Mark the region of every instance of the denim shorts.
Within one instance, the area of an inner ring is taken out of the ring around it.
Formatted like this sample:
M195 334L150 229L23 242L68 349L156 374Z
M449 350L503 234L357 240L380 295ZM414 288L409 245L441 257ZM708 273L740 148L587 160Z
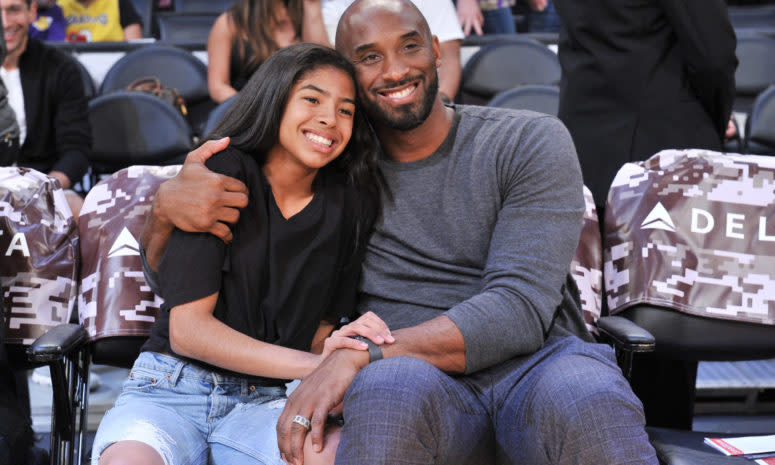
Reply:
M155 449L167 465L210 464L264 464L283 465L277 444L275 425L286 401L285 386L262 386L247 379L219 374L172 356L151 352L142 352L136 361L113 408L107 412L99 426L93 445L92 465L97 465L100 454L113 443L124 440L141 441Z

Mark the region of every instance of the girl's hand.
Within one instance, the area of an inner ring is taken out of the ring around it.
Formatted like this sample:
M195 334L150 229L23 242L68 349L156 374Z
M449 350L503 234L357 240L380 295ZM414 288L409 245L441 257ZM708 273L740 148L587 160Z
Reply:
M395 343L395 340L391 334L387 325L373 312L369 311L354 321L333 332L325 341L323 350L321 354L321 361L336 349L347 348L358 350L368 350L368 345L364 342L353 339L350 336L360 335L369 339L378 345Z

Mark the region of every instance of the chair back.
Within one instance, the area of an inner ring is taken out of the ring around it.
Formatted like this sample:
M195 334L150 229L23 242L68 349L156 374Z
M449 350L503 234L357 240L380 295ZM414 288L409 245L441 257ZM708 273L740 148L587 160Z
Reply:
M189 106L210 98L207 83L207 67L201 61L188 51L176 47L160 45L154 45L133 50L114 63L105 75L100 87L99 94L103 95L125 89L129 84L142 77L151 76L157 77L164 86L175 88Z
M204 13L213 14L220 14L227 10L234 2L234 0L174 0L174 9L176 13L185 13L189 14L193 13L200 14Z
M515 38L489 44L483 47L468 59L463 69L461 80L461 98L463 103L479 104L489 101L496 93L527 84L559 85L561 70L557 55L539 42L528 39Z
M497 93L487 105L491 107L507 108L519 110L528 110L548 114L553 116L557 116L559 107L559 96L560 92L558 86L542 85L524 85L518 87Z
M203 137L207 137L221 120L222 120L232 103L235 99L236 95L222 102L214 109L210 113L207 120L202 133Z
M608 305L613 314L635 304L649 303L697 316L775 326L775 170L775 158L749 155L724 154L701 150L665 150L642 162L628 163L622 167L612 184L606 209L605 239L605 280Z
M97 175L111 173L125 167L138 164L149 165L167 165L180 163L193 146L192 130L180 112L168 103L156 97L138 92L118 92L100 96L89 102L89 118L92 129L92 150L91 159L93 171Z
M755 100L751 114L747 121L748 129L746 132L745 153L768 155L775 155L775 85L773 85L759 95Z
M97 91L94 79L93 78L87 68L79 60L75 60L78 66L79 71L81 76L84 88L84 93L87 99L91 99L96 95Z
M775 25L775 5L731 5L727 8L730 21L738 35L740 30L771 30Z
M52 327L68 322L75 303L78 262L78 231L63 191L56 180L34 170L14 167L0 167L0 280L5 317L3 329L6 343L28 345Z
M586 207L583 218L583 225L578 245L571 263L570 273L578 287L583 315L587 328L594 333L598 333L595 324L601 315L602 303L602 243L597 212L591 191L584 185L584 198Z
M751 155L724 154L702 150L665 150L642 162L624 164L614 180L607 201L604 242L604 278L607 302L611 313L624 316L655 335L657 353L673 358L692 360L745 360L775 357L775 193L775 158Z
M762 35L749 35L743 37L739 37L737 41L736 53L739 63L735 73L736 98L735 105L735 110L748 113L756 96L769 86L775 83L775 38Z
M207 40L213 25L218 16L218 13L180 14L172 14L167 13L156 15L159 31L159 38L163 41L175 43L184 43L188 42L205 43Z
M162 182L178 173L180 166L131 166L117 172L95 185L86 197L80 216L79 225L82 239L80 248L82 260L79 299L79 319L92 338L94 362L123 366L131 365L142 343L148 335L162 302L150 289L144 278L139 250L139 238L156 191Z

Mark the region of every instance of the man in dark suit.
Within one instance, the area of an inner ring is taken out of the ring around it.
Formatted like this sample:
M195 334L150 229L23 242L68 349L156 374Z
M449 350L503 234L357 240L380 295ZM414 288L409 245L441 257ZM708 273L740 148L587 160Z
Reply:
M644 160L663 149L700 148L721 151L735 92L734 74L737 64L735 53L736 37L729 20L725 0L554 0L563 23L559 44L559 57L563 73L561 84L559 116L569 129L577 149L585 184L591 189L602 221L608 189L617 171L626 162ZM637 361L633 388L644 403L647 425L691 428L692 409L697 364L662 360L653 355Z
M604 206L610 184L619 168L626 162L646 159L662 149L677 148L702 148L720 151L730 115L735 87L734 82L736 37L728 18L725 0L556 0L556 7L563 21L559 42L559 57L563 72L559 116L569 129L577 149L585 183L592 191L597 205Z

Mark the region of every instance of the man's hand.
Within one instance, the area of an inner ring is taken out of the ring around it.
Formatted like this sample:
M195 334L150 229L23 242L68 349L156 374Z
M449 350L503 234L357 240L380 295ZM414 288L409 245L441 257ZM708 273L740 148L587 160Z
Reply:
M328 413L341 403L347 389L358 372L368 364L368 352L342 349L336 351L326 358L315 371L305 378L288 399L284 410L278 420L276 428L279 448L284 461L290 464L303 465L303 448L307 432L305 428L291 420L298 414L311 420L311 437L314 450L322 451L324 431Z
M484 19L479 6L477 0L458 0L457 5L457 14L459 22L465 34L470 35L472 27L477 35L483 35L482 27Z
M188 155L179 174L160 186L154 202L154 214L164 221L188 232L208 232L228 243L233 239L231 229L226 225L236 223L239 218L239 210L248 204L248 189L241 181L210 171L204 164L212 155L226 148L229 142L228 137L215 141L209 141Z
M735 123L734 115L731 115L727 125L727 127L725 131L725 141L728 141L738 135L737 128L736 124Z
M229 137L218 140L207 142L195 150L189 153L181 170L177 176L161 184L155 196L152 207L152 212L147 217L141 240L149 266L155 270L175 227L190 232L210 232L227 243L232 240L232 231L227 225L236 223L239 218L239 210L248 204L248 189L241 181L210 171L204 164L208 158L229 146Z

